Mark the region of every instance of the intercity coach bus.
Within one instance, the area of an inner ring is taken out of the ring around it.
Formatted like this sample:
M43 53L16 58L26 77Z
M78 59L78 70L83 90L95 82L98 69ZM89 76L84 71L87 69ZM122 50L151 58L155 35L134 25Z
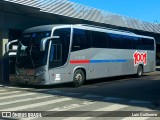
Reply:
M156 47L154 38L135 34L128 31L124 31L102 27L82 24L77 24L75 25L47 25L35 27L28 29L24 31L21 37L18 41L18 45L16 59L16 74L17 82L20 83L36 85L46 85L64 83L69 82L73 82L73 85L77 87L82 86L86 80L90 80L94 79L126 75L130 75L134 74L138 77L142 76L143 73L155 71L155 55L155 51Z

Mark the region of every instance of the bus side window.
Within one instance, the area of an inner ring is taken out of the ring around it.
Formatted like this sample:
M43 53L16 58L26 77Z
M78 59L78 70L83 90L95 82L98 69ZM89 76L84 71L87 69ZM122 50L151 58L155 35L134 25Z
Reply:
M132 37L133 41L133 49L138 50L142 49L141 48L141 39L137 37Z
M108 38L108 48L112 48L121 49L123 48L121 39L121 35L109 33L107 34Z
M91 46L90 34L89 31L80 29L74 29L73 38L72 47L72 51L76 51L90 48Z
M148 39L146 38L141 38L141 50L148 50Z
M106 33L94 31L91 32L92 40L92 47L95 48L107 48L107 38Z
M121 35L122 39L121 41L122 45L122 49L133 49L133 40L131 36Z
M152 39L148 39L148 50L154 50L154 40Z

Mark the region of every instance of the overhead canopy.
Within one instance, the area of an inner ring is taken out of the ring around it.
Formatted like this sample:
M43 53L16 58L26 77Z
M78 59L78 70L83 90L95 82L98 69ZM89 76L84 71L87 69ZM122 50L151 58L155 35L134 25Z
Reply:
M136 30L144 31L154 33L160 33L160 25L158 24L147 22L132 18L109 12L102 10L97 9L83 5L79 4L66 0L2 0L9 2L19 4L36 8L40 11L63 16L80 19L88 21L96 22L97 23L101 23L105 24L110 25L127 28L131 29Z

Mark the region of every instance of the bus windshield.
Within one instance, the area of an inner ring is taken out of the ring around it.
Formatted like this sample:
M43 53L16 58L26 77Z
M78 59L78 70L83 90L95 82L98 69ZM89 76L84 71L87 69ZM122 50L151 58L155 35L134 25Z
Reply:
M22 68L27 68L29 69L36 68L46 65L47 61L47 57L48 49L44 50L46 51L40 51L40 43L43 38L49 37L51 36L51 32L37 32L33 33L29 33L25 34L22 35L20 40L19 42L17 54L17 59L16 63L17 67ZM46 46L48 48L48 47L49 42Z

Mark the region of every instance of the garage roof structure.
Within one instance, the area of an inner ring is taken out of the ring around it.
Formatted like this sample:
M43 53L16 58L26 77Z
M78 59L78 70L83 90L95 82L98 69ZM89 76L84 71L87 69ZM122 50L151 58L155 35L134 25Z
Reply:
M152 33L160 33L160 25L158 24L147 22L132 18L109 12L107 11L101 10L87 6L79 4L66 0L1 0L3 1L27 6L35 8L42 12L44 12L62 16L84 20L92 22L99 23L121 27L134 30L144 31Z

